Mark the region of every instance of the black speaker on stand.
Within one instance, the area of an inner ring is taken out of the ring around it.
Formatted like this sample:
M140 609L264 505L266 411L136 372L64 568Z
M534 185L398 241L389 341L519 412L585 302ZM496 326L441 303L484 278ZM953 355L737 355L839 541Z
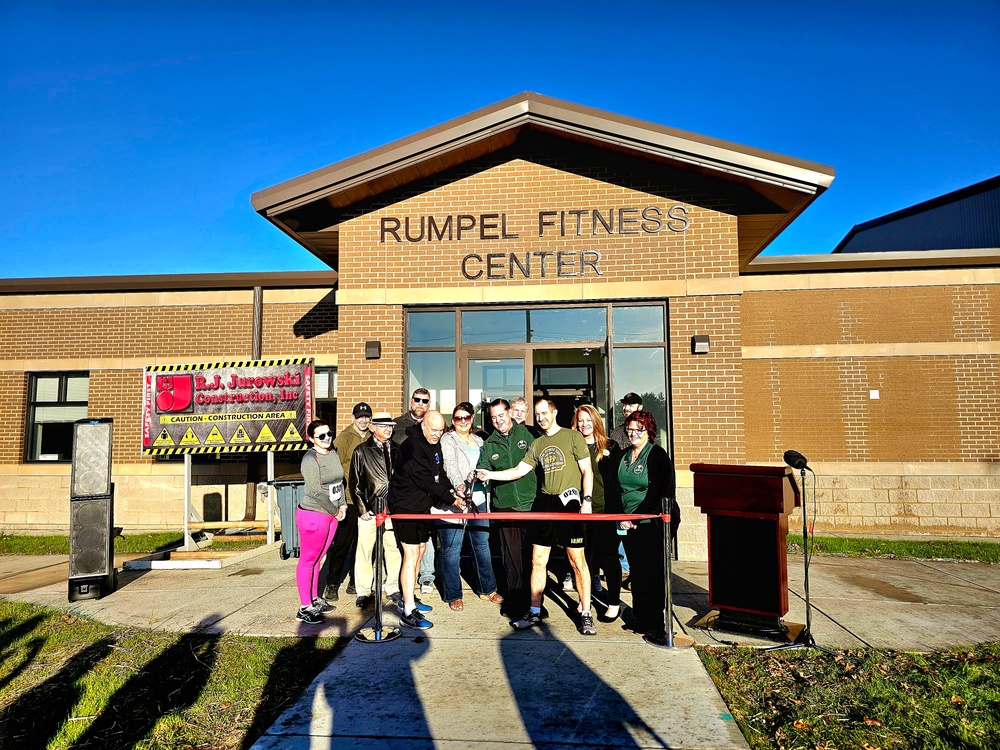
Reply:
M100 598L114 591L117 586L117 570L114 565L114 488L111 477L113 419L83 419L74 423L74 434L71 477L69 578L68 595L69 601Z

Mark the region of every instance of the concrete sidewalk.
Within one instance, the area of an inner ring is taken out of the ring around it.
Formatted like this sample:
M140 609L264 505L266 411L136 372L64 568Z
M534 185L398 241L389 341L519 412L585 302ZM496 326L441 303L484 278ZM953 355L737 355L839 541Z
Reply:
M670 651L650 647L616 623L599 623L597 637L580 636L570 616L576 601L554 587L545 604L552 614L541 629L515 633L494 606L467 593L464 612L452 612L436 594L423 598L434 606L432 630L421 632L404 629L402 639L380 644L351 643L259 741L254 748L344 747L489 748L517 744L540 747L582 746L700 748L746 748L746 744L693 649ZM1000 639L1000 565L815 557L810 571L814 640L828 648L876 647L921 650ZM0 588L11 592L24 577L47 571L50 581L6 597L67 610L110 623L183 631L198 627L244 634L343 636L354 634L368 619L346 595L322 625L306 626L293 619L297 604L293 560L281 561L273 551L218 570L122 571L119 590L101 600L67 603L65 576L53 582L53 558L0 558ZM691 625L709 611L705 563L678 563L674 571L676 632L686 632L701 644L735 642L750 645L775 645L772 641L748 635L694 629ZM805 622L801 557L792 557L788 561L790 610L785 621ZM396 624L395 616L387 611L385 624Z

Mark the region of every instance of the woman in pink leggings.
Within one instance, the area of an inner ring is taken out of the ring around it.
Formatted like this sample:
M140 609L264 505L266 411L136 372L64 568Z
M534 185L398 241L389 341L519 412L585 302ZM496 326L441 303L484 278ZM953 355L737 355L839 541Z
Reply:
M304 480L304 492L295 513L300 540L300 555L296 571L296 582L301 605L295 619L308 624L321 623L323 614L333 610L334 606L318 596L318 584L323 559L335 535L338 523L346 514L346 503L343 490L344 474L337 452L330 450L334 436L328 424L321 420L314 420L307 427L307 437L314 446L302 457L301 470Z

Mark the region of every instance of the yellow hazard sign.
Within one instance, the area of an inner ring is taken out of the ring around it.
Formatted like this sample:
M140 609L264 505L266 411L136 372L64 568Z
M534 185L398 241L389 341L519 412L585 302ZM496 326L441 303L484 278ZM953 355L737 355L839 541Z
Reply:
M293 423L290 423L284 433L281 439L281 442L301 442L302 438Z
M205 445L214 444L224 444L225 440L217 426L213 426L209 434L205 440Z
M256 442L260 443L265 442L273 443L277 442L273 433L267 424L264 424L260 432L257 437Z
M187 445L200 445L201 443L197 436L194 434L193 429L189 427L180 441L180 445L184 446Z
M238 443L247 444L252 442L250 438L242 424L239 424L234 434L230 439L230 443Z
M154 448L155 447L174 446L175 444L165 427L153 443Z

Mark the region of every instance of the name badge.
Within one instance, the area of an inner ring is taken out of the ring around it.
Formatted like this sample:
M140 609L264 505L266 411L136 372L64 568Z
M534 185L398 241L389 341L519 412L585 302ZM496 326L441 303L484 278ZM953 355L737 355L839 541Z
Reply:
M580 502L581 498L579 490L576 488L570 488L560 493L559 497L564 506L568 506L570 502L574 501Z
M335 505L338 505L344 494L344 490L343 481L331 484L329 488L329 494L331 502Z

